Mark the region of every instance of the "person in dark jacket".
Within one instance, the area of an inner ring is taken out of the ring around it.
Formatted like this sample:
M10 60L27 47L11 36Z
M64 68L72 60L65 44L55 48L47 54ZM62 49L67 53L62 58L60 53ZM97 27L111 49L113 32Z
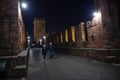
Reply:
M54 54L54 48L52 42L50 42L48 47L49 51L50 58L53 58Z
M46 57L47 51L47 47L48 46L44 45L42 47L42 53L44 60Z

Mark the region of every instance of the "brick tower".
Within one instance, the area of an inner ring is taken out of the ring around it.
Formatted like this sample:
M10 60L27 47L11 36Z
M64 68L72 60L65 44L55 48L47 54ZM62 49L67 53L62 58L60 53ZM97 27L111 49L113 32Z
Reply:
M35 18L34 21L34 40L37 42L39 42L40 38L41 40L43 36L46 35L46 28L45 19L41 18Z

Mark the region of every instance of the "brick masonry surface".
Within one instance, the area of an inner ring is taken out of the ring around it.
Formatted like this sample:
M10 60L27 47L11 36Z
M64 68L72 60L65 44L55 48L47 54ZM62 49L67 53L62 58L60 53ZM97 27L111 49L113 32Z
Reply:
M61 52L66 54L70 54L73 55L87 58L91 60L95 60L109 63L120 63L120 56L119 52L120 54L120 49L107 49L95 48L97 49L91 48L76 48L72 47L74 48L55 48L56 53L57 52Z

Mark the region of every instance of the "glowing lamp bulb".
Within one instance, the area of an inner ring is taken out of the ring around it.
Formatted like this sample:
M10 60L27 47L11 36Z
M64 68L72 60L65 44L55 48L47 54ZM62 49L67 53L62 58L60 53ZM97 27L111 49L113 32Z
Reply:
M94 11L93 16L97 16L98 14L99 13L95 12Z
M27 8L27 4L24 2L20 5L22 5L22 8Z

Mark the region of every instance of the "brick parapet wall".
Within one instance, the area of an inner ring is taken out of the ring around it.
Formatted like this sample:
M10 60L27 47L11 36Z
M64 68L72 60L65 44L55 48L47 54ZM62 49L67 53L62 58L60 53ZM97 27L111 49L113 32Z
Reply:
M55 48L55 52L59 52L67 54L69 54L82 57L87 58L91 60L95 60L99 61L106 62L106 56L115 56L115 59L112 61L110 62L115 63L120 63L120 56L119 52L120 54L120 49L109 49L95 48L71 48L67 47L69 48L65 47L67 48Z
M29 55L27 50L22 51L20 54L19 54L15 56L10 55L12 56L8 56L0 57L0 61L3 62L7 63L6 64L5 67L5 71L6 71L4 76L8 78L10 77L11 78L21 77L25 77L27 75L28 63L28 59ZM26 67L23 67L24 66Z

